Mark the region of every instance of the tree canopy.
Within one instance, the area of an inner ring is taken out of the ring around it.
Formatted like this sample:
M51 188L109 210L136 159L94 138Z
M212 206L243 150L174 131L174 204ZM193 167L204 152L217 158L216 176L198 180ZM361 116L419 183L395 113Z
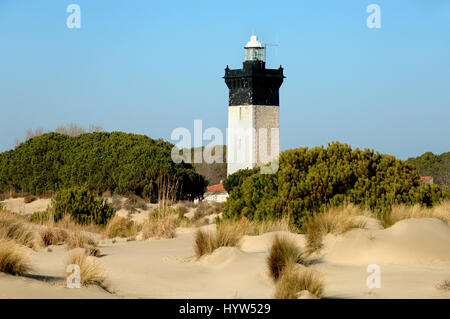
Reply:
M435 183L442 187L446 186L446 187L450 188L450 152L443 153L439 155L436 155L430 152L427 152L416 158L410 158L406 161L414 166L418 169L420 176L432 176Z
M369 208L381 214L387 211L393 204L419 204L430 206L442 199L450 196L448 189L441 189L435 185L421 185L417 169L404 161L397 159L393 156L377 153L372 150L351 149L350 145L333 142L326 147L300 148L284 151L280 156L280 168L276 174L262 174L257 170L239 171L229 176L225 185L232 185L224 211L224 218L236 218L242 216L253 219L277 218L287 214L292 222L301 227L306 217L314 213L320 212L328 207L341 205L347 203L352 203Z
M49 133L29 139L12 150L0 153L0 191L21 190L34 194L40 194L48 190L56 191L77 186L82 186L99 193L108 190L117 193L126 195L132 193L154 200L157 198L159 181L163 178L170 181L178 181L178 190L177 199L193 199L203 196L206 184L204 178L196 172L191 164L183 163L175 164L171 158L172 144L159 139L155 140L143 135L130 134L119 132L94 132L73 136L69 136L57 133Z

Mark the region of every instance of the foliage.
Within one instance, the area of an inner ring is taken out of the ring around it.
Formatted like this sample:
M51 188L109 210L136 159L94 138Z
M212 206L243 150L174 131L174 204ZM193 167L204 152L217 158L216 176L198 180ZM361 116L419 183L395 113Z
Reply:
M450 188L450 152L443 153L440 155L435 155L431 152L427 152L422 155L418 157L414 158L410 158L406 161L414 166L418 169L420 176L432 176L435 183L442 187L446 187Z
M19 245L13 240L9 240L0 239L0 272L8 273L15 275L23 275L31 270L30 262L30 256L24 247Z
M267 259L267 265L269 269L269 272L274 281L277 281L284 269L290 265L299 264L307 264L306 260L302 251L296 244L294 241L286 237L281 237L276 235L273 240Z
M334 142L325 147L291 149L284 152L280 155L280 167L278 172L274 174L261 174L257 171L242 180L233 177L232 188L224 208L223 214L224 218L236 218L244 216L250 219L262 220L267 219L276 219L287 215L289 220L300 228L304 225L305 220L314 213L322 212L328 208L340 206L350 202L375 211L378 215L382 215L389 211L392 205L401 204L431 206L450 196L448 189L441 189L435 185L421 185L419 174L413 166L392 156L376 153L372 150L351 149L350 145Z
M82 187L76 187L64 190L58 192L52 202L52 206L49 208L53 214L54 220L55 221L61 220L67 214L71 216L76 223L81 224L88 224L93 223L99 225L105 225L114 214L114 210L106 201L100 198L98 200L93 193L86 188Z
M228 193L229 193L236 187L237 187L241 186L243 182L247 177L252 175L259 171L258 167L253 169L241 169L234 173L229 175L226 180L223 181L223 186Z
M23 190L35 195L50 190L56 191L77 186L83 186L99 194L108 190L120 194L127 195L131 193L156 201L158 194L158 178L165 176L178 181L179 188L177 193L178 199L193 199L202 197L206 183L203 177L196 173L191 164L181 163L177 164L172 161L171 154L172 144L161 140L155 140L143 135L129 134L118 132L109 133L105 132L95 132L72 136L55 133L49 133L29 139L19 145L13 150L7 151L0 154L0 193L12 190Z

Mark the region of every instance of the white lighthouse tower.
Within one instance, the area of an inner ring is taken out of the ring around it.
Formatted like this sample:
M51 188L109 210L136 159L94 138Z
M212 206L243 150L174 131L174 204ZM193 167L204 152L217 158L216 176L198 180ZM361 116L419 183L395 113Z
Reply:
M265 69L265 48L253 34L245 47L245 59L242 69L232 69L226 68L224 78L229 90L229 105L227 138L228 142L227 149L227 176L241 169L252 168L266 164L278 158L280 146L279 130L280 126L279 113L279 89L284 80L283 68L273 69Z

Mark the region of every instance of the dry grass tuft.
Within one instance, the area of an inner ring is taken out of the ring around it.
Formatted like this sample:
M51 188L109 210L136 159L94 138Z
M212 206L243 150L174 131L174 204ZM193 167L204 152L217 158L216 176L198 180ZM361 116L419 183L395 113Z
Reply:
M29 262L29 255L25 248L17 244L12 240L0 240L0 272L8 273L15 275L23 275L31 270Z
M450 291L450 280L444 280L444 281L437 285L437 289L446 291Z
M55 223L53 221L49 221L48 224L52 226L54 225L59 228L74 232L83 232L100 233L104 230L103 229L102 227L93 223L89 224L79 224L74 221L72 217L68 214L66 214L62 219Z
M287 232L298 233L298 228L290 223L287 217L282 217L282 218L274 220L250 221L244 218L240 220L241 225L240 228L243 228L243 235L261 235L265 233L273 232L278 231L283 231Z
M39 245L39 238L37 233L30 223L23 218L12 213L6 211L0 210L0 239L9 240L14 240L18 243L22 245L26 246L30 248L37 248Z
M159 213L154 216L150 216L148 220L143 224L142 230L142 234L144 239L153 238L157 239L166 238L174 238L176 235L176 229L180 224L180 219L178 215L173 213L171 210L167 210L163 213Z
M44 226L39 230L39 234L41 239L41 243L43 247L46 247L52 245L59 245L64 243L69 236L67 232L63 229L62 229L55 227L48 226Z
M85 254L89 256L99 257L101 256L101 252L99 248L92 246L88 246L90 247L85 248Z
M234 247L239 246L239 242L242 237L243 231L233 222L222 222L217 225L217 231L215 232L200 230L196 232L194 244L194 249L197 259L204 255L212 253L216 249L220 247Z
M70 250L76 248L85 248L96 247L97 245L96 241L90 236L84 233L79 231L75 231L66 239L67 249Z
M28 196L24 197L24 203L27 204L32 202L36 200L37 198L33 195L26 195Z
M105 283L106 279L105 272L103 268L97 258L90 256L83 252L72 252L66 261L66 270L69 265L74 264L80 267L81 286L93 285L97 285L105 289L107 288ZM68 272L66 278L72 274L69 273Z
M317 298L322 298L324 289L323 286L323 281L320 275L313 271L308 269L304 269L298 272L297 268L293 264L284 269L276 284L275 294L275 298L280 299L297 299L299 292L306 290Z
M106 226L104 231L104 235L108 238L120 237L127 238L125 237L135 236L137 233L137 225L133 221L128 218L118 216L114 216L110 220Z
M390 212L383 215L382 217L382 221L385 228L391 227L393 225L397 222L401 220L412 218L438 218L450 226L450 201L445 201L440 204L436 205L431 208L426 208L419 205L409 206L405 205L401 205L393 206Z
M307 263L303 253L300 247L296 245L296 243L288 238L276 235L274 239L267 259L267 263L269 270L270 274L276 282L285 268L297 264L305 264Z
M336 234L341 234L353 228L363 228L367 225L365 221L357 218L357 216L371 216L371 211L361 209L353 204L346 205L348 206L337 208L332 208L323 213L314 214L306 221L307 249L308 254L314 253L322 248L322 241L324 236L329 233Z
M199 258L204 255L212 253L217 247L216 238L215 234L211 232L207 231L198 230L195 235L194 247L195 255Z
M217 225L216 238L217 247L234 247L239 245L239 242L245 232L245 230L242 225L231 222L222 222Z
M194 249L198 258L203 255L212 253L216 249L220 247L238 247L241 239L244 235L260 235L267 232L282 231L295 232L296 228L290 225L287 219L285 218L273 221L250 221L244 217L239 220L222 220L217 225L217 231L214 233L206 232L201 230L197 231L196 238L194 245Z

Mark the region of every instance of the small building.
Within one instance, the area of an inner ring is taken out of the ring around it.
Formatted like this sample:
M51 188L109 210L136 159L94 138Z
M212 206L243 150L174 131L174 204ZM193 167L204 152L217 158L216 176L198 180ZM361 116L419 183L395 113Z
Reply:
M424 184L434 184L433 179L433 177L431 176L421 176L420 178L420 182Z
M206 192L204 196L204 200L208 201L219 202L225 202L228 195L227 191L226 191L221 183L219 184L207 186L207 188Z

